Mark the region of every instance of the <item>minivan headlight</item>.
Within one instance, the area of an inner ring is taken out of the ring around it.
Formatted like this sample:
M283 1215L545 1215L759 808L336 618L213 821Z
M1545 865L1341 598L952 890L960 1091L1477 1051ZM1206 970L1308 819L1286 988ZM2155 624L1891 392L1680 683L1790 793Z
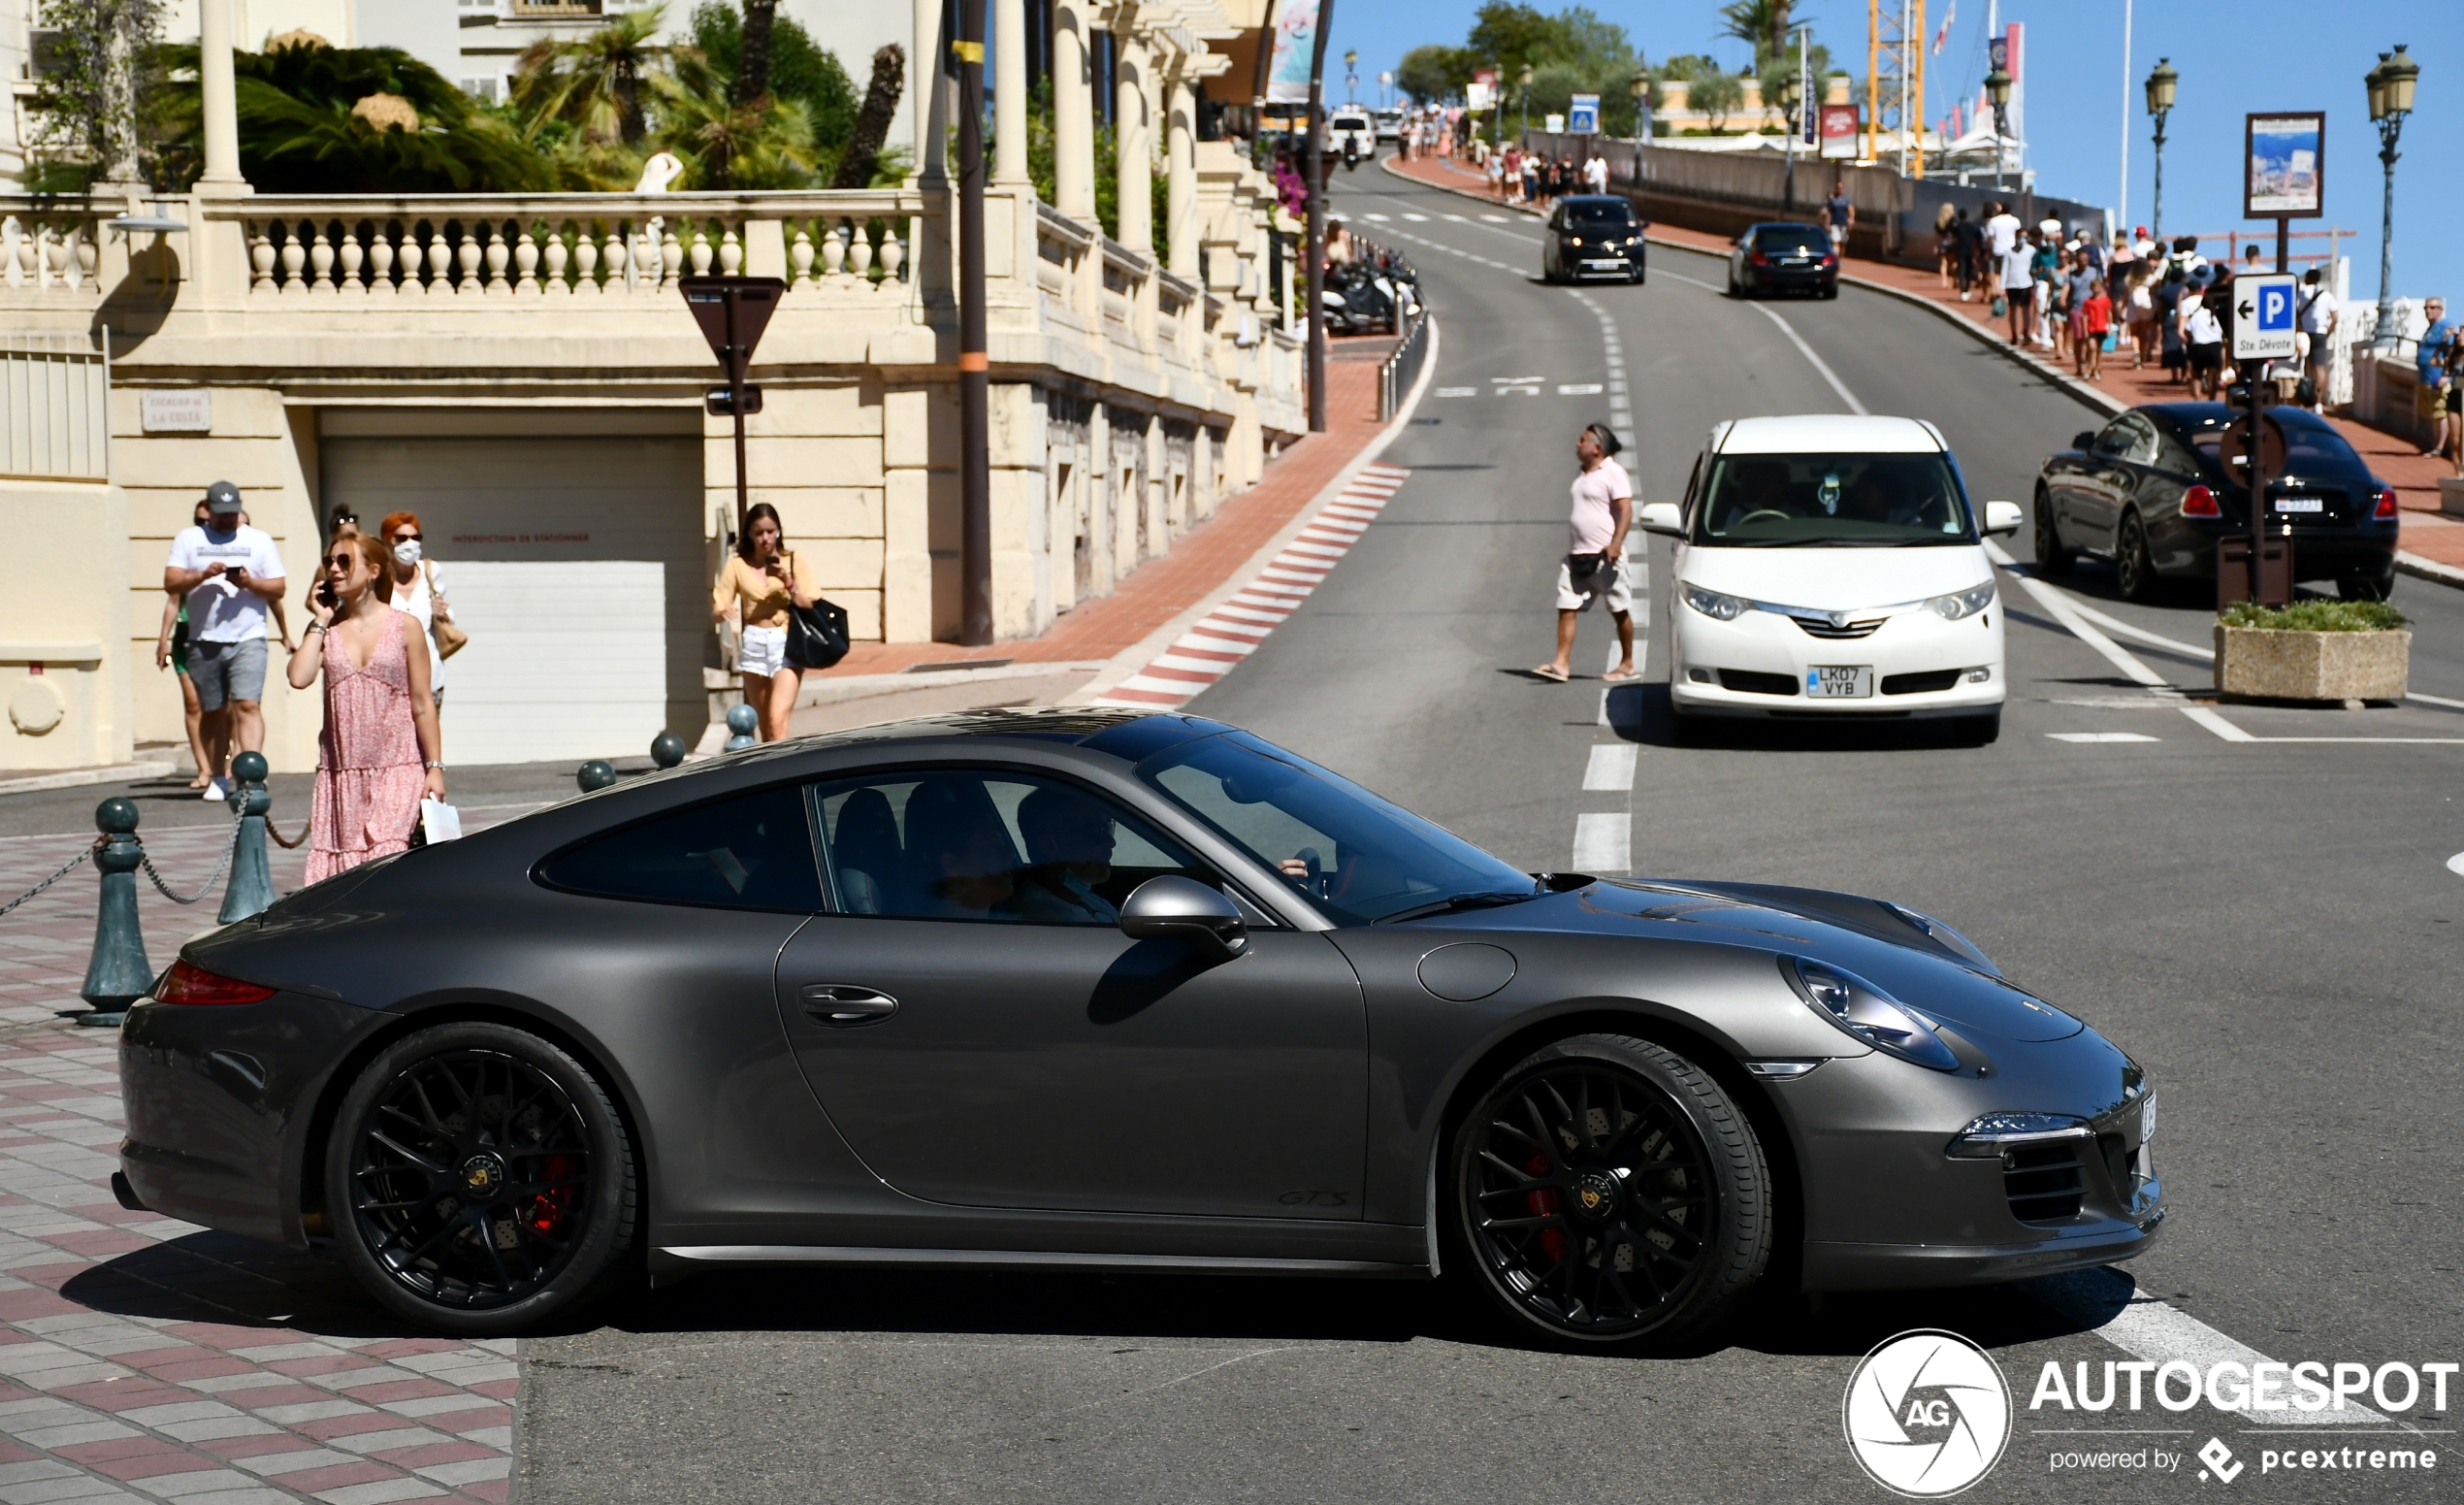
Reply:
M1743 599L1706 590L1691 585L1681 585L1680 589L1687 604L1701 613L1722 621L1732 621L1740 616L1749 606L1749 603Z
M1996 589L1994 581L1990 579L1981 584L1962 591L1928 599L1926 606L1947 620L1959 620L1981 611L1993 602Z
M1782 972L1809 1006L1844 1032L1884 1053L1935 1070L1954 1071L1961 1065L1957 1056L1935 1031L1931 1022L1864 980L1834 966L1803 958L1784 959Z

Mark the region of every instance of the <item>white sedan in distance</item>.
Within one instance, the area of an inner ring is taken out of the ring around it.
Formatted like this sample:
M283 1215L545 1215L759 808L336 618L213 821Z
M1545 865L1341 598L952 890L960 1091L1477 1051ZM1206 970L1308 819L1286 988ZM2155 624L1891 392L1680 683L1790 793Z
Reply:
M1678 540L1669 600L1671 710L1681 739L1708 716L1883 719L1951 718L1957 738L1976 745L1996 739L2006 692L2003 629L1985 537L2017 532L2024 515L2012 502L1987 502L1979 518L1947 443L1929 422L1886 416L1806 415L1740 419L1717 425L1694 467L1684 503L1645 503L1637 513L1640 528Z

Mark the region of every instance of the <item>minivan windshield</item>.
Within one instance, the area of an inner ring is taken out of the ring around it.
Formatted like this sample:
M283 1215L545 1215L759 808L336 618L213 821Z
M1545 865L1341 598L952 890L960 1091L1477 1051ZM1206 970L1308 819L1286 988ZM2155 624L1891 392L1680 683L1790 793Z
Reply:
M1971 544L1977 541L1974 522L1956 473L1945 454L1937 451L1827 454L1732 454L1711 456L1695 504L1693 542L1711 545L1776 547L1807 545L1907 546Z
M1625 226L1634 222L1634 213L1630 205L1620 201L1572 201L1566 205L1566 224L1587 227Z
M1138 765L1136 774L1238 844L1318 908L1343 924L1387 922L1531 898L1539 891L1535 879L1437 826L1313 764L1245 733L1233 732L1180 744Z

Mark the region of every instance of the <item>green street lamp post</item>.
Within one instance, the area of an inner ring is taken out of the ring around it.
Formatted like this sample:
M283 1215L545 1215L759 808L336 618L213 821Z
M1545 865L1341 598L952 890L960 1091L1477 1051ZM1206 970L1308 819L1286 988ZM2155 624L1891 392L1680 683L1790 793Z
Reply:
M2392 223L2394 168L2399 158L2398 145L2403 122L2414 107L2419 65L2406 53L2406 45L2398 43L2392 54L2384 53L2365 80L2370 116L2381 136L2383 178L2382 259L2375 343L2390 345L2398 333L2392 288Z
M1518 82L1521 97L1521 132L1527 137L1529 122L1529 96L1535 74L1534 68L1527 63L1519 69Z
M1994 118L1996 157L1996 189L2004 186L2004 139L2007 134L2007 108L2014 80L2001 67L1995 67L1988 76L1985 82Z
M2175 102L2179 74L2169 66L2169 59L2160 57L2157 65L2149 75L2144 86L2148 113L2154 120L2154 188L2151 225L2155 238L2161 246L2162 159L2167 119Z
M1639 65L1639 61L1631 78L1629 87L1635 110L1633 139L1637 147L1646 136L1646 117L1650 85L1650 76L1647 68Z

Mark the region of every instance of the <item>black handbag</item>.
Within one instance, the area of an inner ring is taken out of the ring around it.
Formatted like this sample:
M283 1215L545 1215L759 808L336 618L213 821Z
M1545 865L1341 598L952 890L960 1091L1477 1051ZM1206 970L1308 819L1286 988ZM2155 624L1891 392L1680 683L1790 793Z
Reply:
M849 621L846 609L825 599L817 598L811 606L788 605L786 628L787 638L785 657L788 665L803 671L827 670L844 658L850 649Z

